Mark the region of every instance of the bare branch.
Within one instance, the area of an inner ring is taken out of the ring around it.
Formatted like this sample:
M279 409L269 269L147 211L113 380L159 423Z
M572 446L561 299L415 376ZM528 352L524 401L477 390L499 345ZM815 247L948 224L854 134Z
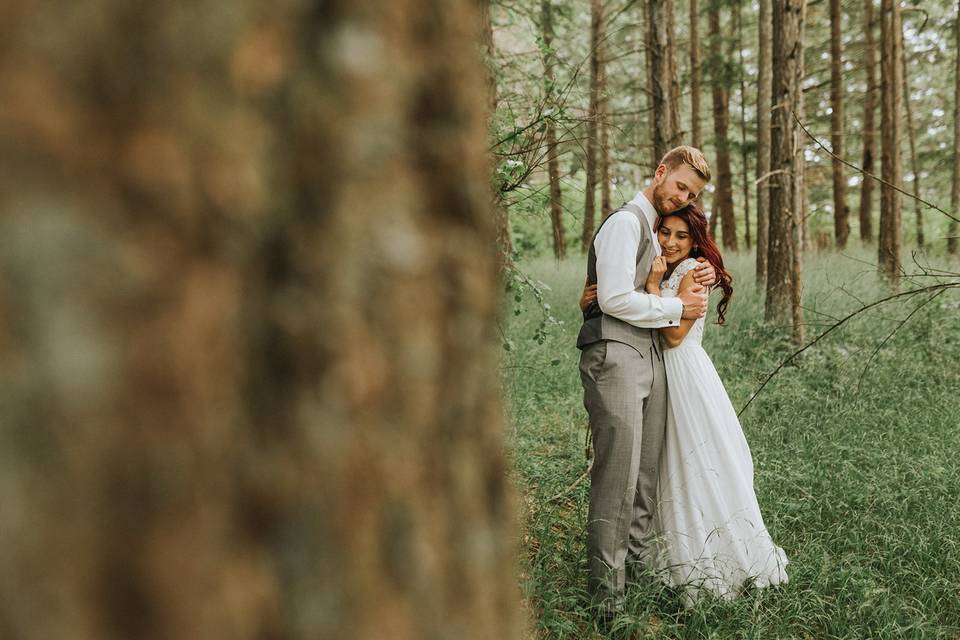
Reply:
M857 393L861 390L862 381L872 362L886 344L917 312L944 293L946 289L941 289L930 296L918 305L902 320L893 329L881 342L873 351L861 371L857 385Z
M936 205L902 189L863 169L837 156L830 150L826 148L822 142L811 133L798 117L795 112L791 112L794 119L802 130L806 133L808 137L826 153L852 169L881 183L895 190L904 195L914 199L939 212L951 219L960 223L960 219Z
M898 293L879 299L852 312L831 326L815 338L783 360L763 381L760 386L751 396L738 413L738 418L742 415L771 380L786 366L792 362L799 356L850 320L873 308L897 299L918 295L923 293L944 291L950 289L960 289L960 280L954 282L942 283Z

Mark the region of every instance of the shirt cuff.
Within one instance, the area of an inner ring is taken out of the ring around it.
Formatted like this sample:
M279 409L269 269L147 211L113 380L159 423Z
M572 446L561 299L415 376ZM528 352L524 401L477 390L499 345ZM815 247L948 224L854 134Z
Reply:
M678 326L682 318L683 308L683 302L678 298L672 297L670 298L662 298L666 319L668 326Z

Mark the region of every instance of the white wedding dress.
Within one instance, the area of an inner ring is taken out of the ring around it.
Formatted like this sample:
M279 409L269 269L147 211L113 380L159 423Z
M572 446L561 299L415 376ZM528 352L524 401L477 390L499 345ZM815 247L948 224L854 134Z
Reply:
M730 599L749 583L759 587L788 582L785 566L788 562L783 550L774 544L764 525L754 490L752 457L735 411L711 360L701 345L705 321L697 320L680 345L663 351L669 394L666 434L661 458L657 508L654 518L656 542L651 559L653 566L669 584L683 588L688 606L706 592ZM688 259L680 263L662 287L662 296L675 296L684 275L696 264L696 260Z

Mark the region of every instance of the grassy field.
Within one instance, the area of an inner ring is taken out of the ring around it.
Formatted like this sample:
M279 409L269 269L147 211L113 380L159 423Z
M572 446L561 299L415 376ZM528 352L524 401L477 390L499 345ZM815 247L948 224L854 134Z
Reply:
M687 611L675 593L649 585L628 591L628 610L616 622L610 638L960 638L960 294L954 289L914 311L924 297L884 306L846 324L777 375L742 416L742 426L753 451L757 493L768 529L790 558L790 584L780 589L751 592L732 602L706 601ZM541 305L528 292L519 303L510 298L504 321L505 337L514 343L503 359L503 383L507 399L510 453L522 501L523 586L537 638L597 638L586 600L585 524L589 479L584 479L586 418L577 368L578 296L585 268L579 256L559 264L551 259L528 260L520 265L524 272L548 285L544 300L563 325L550 327L542 344L533 339L543 316ZM762 298L754 293L752 255L727 258L736 283L726 326L708 325L704 341L736 408L742 407L761 382L792 350L786 328L766 326L762 320ZM805 267L805 314L811 338L847 313L888 293L875 276L867 255L810 254ZM903 289L932 284L929 277L903 283ZM912 311L910 319L889 336Z

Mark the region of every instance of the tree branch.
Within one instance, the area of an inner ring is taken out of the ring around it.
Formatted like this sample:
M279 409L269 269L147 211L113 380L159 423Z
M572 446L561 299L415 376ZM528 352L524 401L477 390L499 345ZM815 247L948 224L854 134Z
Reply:
M919 197L915 194L910 193L855 165L834 154L831 150L827 149L823 143L811 133L798 117L792 110L791 114L798 125L806 134L810 139L829 155L850 168L883 184L899 192L924 204L928 207L941 213L953 221L960 222L960 218L958 218L936 205Z

